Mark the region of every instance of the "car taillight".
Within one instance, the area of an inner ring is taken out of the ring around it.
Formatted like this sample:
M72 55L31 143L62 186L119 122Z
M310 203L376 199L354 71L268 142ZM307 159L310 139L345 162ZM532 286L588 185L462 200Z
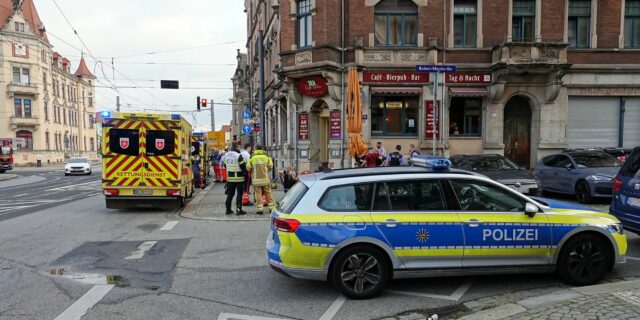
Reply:
M104 195L107 196L118 196L119 194L119 190L115 189L105 189L103 192Z
M622 190L623 183L620 178L619 176L616 176L613 181L613 188L615 192L620 192L621 188Z
M181 190L167 190L166 193L167 196L179 196L181 192L179 191Z
M273 218L273 224L277 230L284 232L293 233L297 230L300 225L300 222L296 220L292 219Z

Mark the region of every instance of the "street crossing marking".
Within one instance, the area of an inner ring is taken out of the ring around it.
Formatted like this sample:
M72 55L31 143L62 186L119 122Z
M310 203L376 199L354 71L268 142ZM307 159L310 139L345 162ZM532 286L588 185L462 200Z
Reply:
M636 257L632 257L628 256L626 258L631 260L640 261L640 258Z
M288 320L285 318L276 318L264 317L245 315L235 314L225 313L221 313L218 318L217 320Z
M418 297L431 298L443 300L454 301L459 301L469 289L473 286L471 281L467 281L459 287L450 295L428 294L430 293L413 292L393 290L386 290L388 292L396 294L413 296Z
M80 320L83 315L84 315L107 294L115 285L95 285L79 299L70 306L62 313L54 320Z
M171 230L177 225L179 221L169 221L159 230L162 231L167 231Z
M125 260L139 259L143 257L146 251L150 250L157 242L158 241L145 241L137 248L138 250L133 252L130 256L126 257Z
M335 316L346 300L346 297L340 295L325 312L320 318L320 320L332 320Z

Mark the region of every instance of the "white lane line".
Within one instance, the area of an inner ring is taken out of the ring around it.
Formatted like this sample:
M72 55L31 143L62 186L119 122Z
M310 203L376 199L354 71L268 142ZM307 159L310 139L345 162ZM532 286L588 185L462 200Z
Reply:
M221 313L217 319L218 320L285 320L287 319L278 318L274 318L264 317L245 315L235 314L225 313Z
M460 300L464 295L471 287L472 285L472 281L468 281L463 284L452 294L451 295L452 298L456 298L455 302L456 301Z
M320 320L330 320L334 318L334 317L337 313L346 300L346 297L342 296L339 296L325 312L320 318Z
M472 281L467 281L459 287L450 295L442 295L425 293L393 290L387 290L387 292L403 295L428 298L452 301L459 301L466 292L470 289L472 285Z
M162 231L167 231L171 230L177 225L179 221L169 221L159 230Z
M150 250L157 242L158 241L146 241L137 247L138 250L133 252L131 255L125 258L127 260L135 259L139 259L143 257L146 251Z
M17 197L15 198L22 197L30 194L28 193L23 193L25 194L12 195L12 197Z
M640 258L636 257L632 257L628 256L626 258L631 260L640 261Z
M115 285L95 285L79 299L70 306L62 313L54 320L79 320L84 315L107 294Z

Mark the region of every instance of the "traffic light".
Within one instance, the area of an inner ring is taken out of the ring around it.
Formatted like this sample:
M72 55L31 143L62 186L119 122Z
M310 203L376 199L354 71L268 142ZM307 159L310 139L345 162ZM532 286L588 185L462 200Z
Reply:
M201 99L201 106L202 108L206 108L207 107L207 103L208 103L207 99Z
M197 96L197 110L200 111L201 109L201 100L200 96Z

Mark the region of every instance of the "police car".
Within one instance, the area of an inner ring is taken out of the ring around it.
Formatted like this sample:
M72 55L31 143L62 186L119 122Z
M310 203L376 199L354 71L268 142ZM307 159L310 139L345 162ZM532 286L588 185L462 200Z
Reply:
M465 171L449 169L449 160L426 158L413 160L421 166L339 170L302 176L299 182L290 189L271 216L271 231L267 240L267 260L274 270L295 278L329 281L346 296L356 299L369 298L379 293L391 279L403 278L506 273L555 272L566 282L576 285L594 284L617 264L625 262L627 240L619 221L611 215L561 202L530 198L485 177Z

